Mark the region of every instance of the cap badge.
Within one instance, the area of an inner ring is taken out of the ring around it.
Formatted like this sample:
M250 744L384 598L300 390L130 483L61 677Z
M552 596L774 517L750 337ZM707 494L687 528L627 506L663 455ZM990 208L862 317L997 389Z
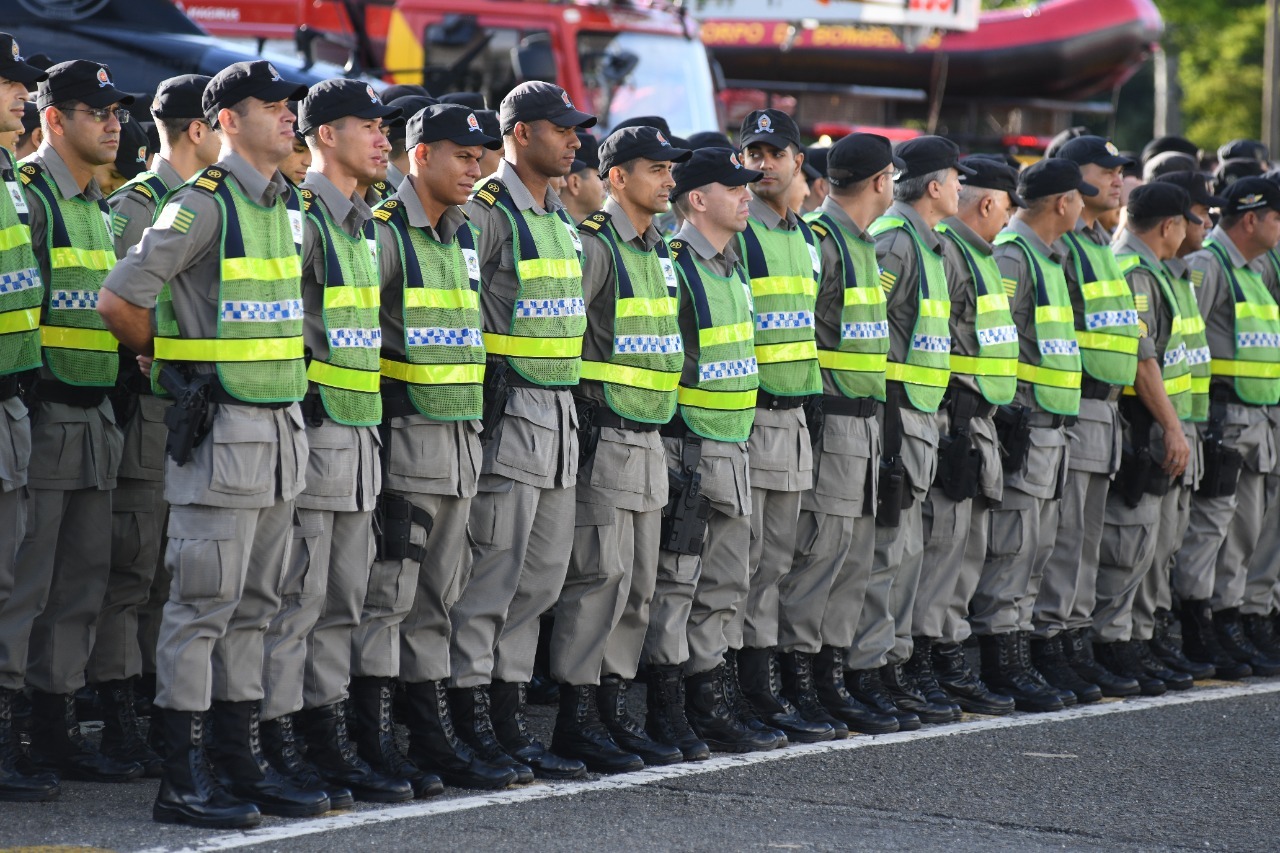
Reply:
M145 162L147 155L147 149L144 145L138 148L137 155L137 160L140 162Z
M569 96L568 93L562 90L561 98L566 107L570 109L576 109Z
M470 113L467 118L467 123L469 128L469 132L476 132L480 131L478 120L474 113Z
M657 141L662 145L667 147L671 147L671 143L665 138L661 131L657 131L656 134Z
M732 153L731 154L729 159L732 166L736 169L741 169L742 165L736 152Z
M104 67L100 67L96 75L100 89L111 85L111 81L109 77L107 69Z
M1249 194L1251 195L1244 196L1237 200L1236 206L1239 210L1260 204L1263 200L1263 196L1260 194Z
M268 63L267 68L271 76L271 82L277 82L282 80L282 79L279 73L272 64Z
M1105 144L1106 151L1113 156L1119 156L1119 150L1112 142L1108 141Z
M761 114L757 120L757 132L773 133L771 118L766 114Z
M372 103L380 103L377 95L371 86L367 86L366 89L368 95Z
M11 47L12 53L14 60L19 62L23 61L20 51L19 46L16 40L14 40Z

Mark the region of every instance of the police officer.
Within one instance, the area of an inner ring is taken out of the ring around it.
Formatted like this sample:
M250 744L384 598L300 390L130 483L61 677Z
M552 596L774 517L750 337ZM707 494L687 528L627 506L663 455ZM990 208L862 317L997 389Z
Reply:
M110 570L110 507L121 450L121 435L106 395L116 378L115 342L93 310L102 280L115 262L108 224L109 211L92 176L93 168L114 160L119 141L120 107L134 99L113 87L106 67L79 59L53 66L37 92L46 138L38 152L18 169L39 279L44 286L41 328L44 361L30 391L32 444L26 531L17 552L12 589L0 612L0 684L17 691L25 683L33 689L32 758L67 777L103 781L125 781L141 774L139 764L107 758L85 742L76 719L74 692L84 685L84 674ZM24 275L19 282L29 284L36 279Z
M843 728L873 734L898 731L900 721L887 710L874 710L848 694L844 674L845 657L853 638L871 568L876 478L881 437L874 416L884 392L885 355L890 344L874 244L864 230L890 206L894 173L904 164L893 156L889 140L874 134L849 134L831 148L828 159L831 193L806 220L817 238L823 261L815 314L819 362L823 369L823 395L810 406L806 416L813 441L815 475L813 488L803 493L792 569L782 581L779 634L785 695L811 720L828 715Z
M578 131L577 136L581 144L576 152L572 169L568 176L562 196L566 211L573 222L580 223L600 209L605 200L605 184L600 175L600 143L590 131Z
M990 506L1000 500L1004 478L993 416L998 407L1012 402L1016 393L1018 337L991 244L1015 211L1026 206L1016 191L1017 173L1001 161L972 156L961 161L975 173L964 177L957 215L944 219L937 229L943 234L943 261L950 295L951 381L938 415L938 430L944 441L939 454L939 473L921 507L926 537L921 576L912 618L913 652L908 670L919 688L938 686L937 700L952 701L967 712L1000 715L1014 711L1013 699L988 690L970 669L960 644L971 634L967 620L970 601L983 573Z
M400 117L398 108L384 106L366 83L337 78L314 84L299 105L298 126L311 151L313 166L300 186L305 216L301 276L310 385L302 404L309 454L305 489L296 499L292 554L281 588L282 606L267 629L263 713L264 748L278 768L303 784L293 765L295 716L300 740L306 743L306 759L330 787L331 799L394 802L412 799L413 792L406 780L387 777L359 758L349 740L345 711L353 655L364 652L352 643L367 589L385 597L387 580L369 578L374 552L372 515L380 484L375 425L382 421L379 354L381 339L377 302L379 284L369 242L375 235L369 203L381 200L369 186L379 178L389 146L382 126Z
M531 82L515 87L499 109L506 153L496 172L481 183L467 209L477 232L477 254L484 286L481 305L487 353L485 443L482 471L468 521L474 561L470 578L453 610L451 653L453 711L464 736L475 746L489 728L491 702L493 729L504 750L524 768L550 778L577 778L586 771L582 762L560 758L526 733L524 717L527 683L531 677L540 615L555 603L565 577L573 537L574 497L578 463L577 416L569 389L578 383L585 315L581 281L581 241L549 182L570 172L579 143L574 130L594 126L595 117L577 110L563 90L551 83Z
M1144 695L1159 695L1170 689L1189 689L1193 680L1189 675L1173 672L1150 657L1146 644L1134 635L1133 602L1153 563L1165 503L1174 481L1181 479L1193 458L1181 424L1192 414L1191 371L1178 290L1163 261L1173 257L1184 240L1187 227L1203 223L1191 210L1191 198L1184 189L1164 182L1135 188L1127 205L1125 225L1112 245L1135 299L1141 329L1154 341L1157 361L1140 361L1135 384L1120 401L1125 421L1125 454L1116 485L1109 491L1101 546L1093 629L1096 651L1109 669L1138 681Z
M0 253L0 277L7 291L0 299L0 319L9 341L0 364L0 405L5 415L0 420L0 603L0 625L6 625L21 614L6 615L7 603L11 602L15 583L15 559L25 531L26 509L24 498L31 446L31 426L26 407L21 400L18 374L41 366L39 325L42 296L40 269L27 227L29 210L12 155L6 150L0 153L0 175L6 191L0 201L0 231L9 236L9 247ZM21 660L14 676L0 677L0 801L40 801L56 798L61 792L56 774L34 773L24 759L12 718L12 706L23 686ZM0 133L22 130L22 107L30 90L48 77L42 70L25 62L14 37L0 32ZM0 646L8 652L7 642Z
M1118 676L1094 658L1089 632L1094 605L1099 551L1107 493L1121 460L1120 416L1117 404L1122 388L1133 383L1138 361L1154 358L1154 342L1141 336L1133 298L1110 248L1110 235L1098 221L1100 215L1121 205L1124 166L1132 162L1101 137L1085 135L1065 143L1058 156L1074 161L1098 194L1087 196L1079 223L1062 237L1068 259L1063 266L1072 301L1084 373L1079 420L1068 428L1068 475L1059 510L1058 532L1035 604L1034 661L1052 685L1079 693L1094 683L1108 696L1135 696L1141 688L1134 679Z
M996 239L993 251L1019 334L1018 386L1013 405L1002 407L996 416L1005 473L1000 505L990 507L987 543L987 561L970 605L970 625L981 646L981 678L990 689L1013 698L1019 711L1061 711L1065 703L1102 698L1095 688L1092 697L1052 689L1029 660L1031 617L1044 566L1055 538L1059 500L1066 467L1065 424L1079 409L1080 357L1062 265L1065 258L1058 240L1077 223L1085 195L1097 193L1073 162L1050 157L1022 171L1017 192L1028 204Z
M582 381L575 392L581 428L582 461L578 473L574 543L568 573L557 607L551 643L552 677L561 685L553 748L600 772L618 772L682 761L680 748L652 740L627 709L627 695L642 653L656 579L662 509L668 498L665 453L658 431L674 415L683 355L677 312L678 280L667 249L652 220L669 209L673 164L687 160L692 152L675 147L657 127L637 126L614 131L600 147L600 170L608 188L604 206L584 219L583 289L587 307L587 329L584 339ZM659 625L656 629L683 632L684 626Z
M806 173L809 178L809 193L805 201L805 209L806 213L815 211L820 207L830 191L830 185L828 173L829 164L828 160L830 148L825 146L808 146L805 150L805 159Z
M501 788L517 779L512 766L496 767L476 755L455 733L445 685L449 674L450 610L464 584L471 559L465 529L482 457L479 436L485 354L480 329L480 270L475 260L474 235L461 208L480 175L481 151L502 146L498 137L485 134L473 111L460 105L429 105L410 118L406 133L410 172L389 199L374 211L381 290L383 485L380 526L384 537L354 642L363 651L353 663L351 688L361 755L375 767L410 780L419 796L427 794L437 777L452 785L471 788ZM410 762L400 754L391 725L391 678L400 676L408 714ZM502 752L489 735L490 753Z
M300 199L276 168L292 148L294 119L286 100L303 97L306 88L283 79L267 61L230 65L211 80L202 96L206 118L223 137L220 160L171 197L139 244L114 270L99 310L124 345L145 356L154 352L153 379L180 393L170 437L177 453L189 430L208 431L180 466L173 458L166 465L165 495L170 505L166 564L174 576L160 633L156 701L168 751L153 818L205 826L247 826L259 822L260 812L301 817L326 812L331 802L323 791L297 789L268 763L260 748L259 704L263 696L263 637L280 604L279 591L290 551L294 499L302 488L308 450L299 402L307 392L299 256L303 233ZM205 753L204 721L211 702L216 734ZM200 398L216 403L211 415L201 411ZM205 770L209 758L218 772L214 777ZM155 305L156 333L152 334L151 305Z
M1280 361L1280 325L1275 318L1275 301L1249 264L1280 244L1280 187L1262 178L1241 178L1226 189L1220 220L1200 250L1185 257L1206 327L1212 372L1208 421L1200 426L1206 466L1201 487L1193 498L1189 527L1174 570L1181 580L1184 650L1192 660L1217 664L1221 652L1243 665L1234 674L1280 675L1280 662L1257 649L1244 631L1241 615L1250 572L1275 572L1274 566L1255 567L1249 561L1262 529L1265 475L1275 467L1276 448L1266 409L1280 401L1280 378L1274 364Z
M410 160L406 143L406 124L396 123L390 126L388 132L391 148L388 157L387 175L385 179L390 187L398 187L408 173ZM422 87L389 87L386 102L388 106L399 108L404 116L413 116L426 107L439 103L436 98L424 94L394 94L393 90L406 89L418 89Z
M890 331L885 408L881 416L883 465L882 471L902 483L890 488L882 475L878 500L882 506L891 503L900 520L879 512L872 575L858 630L855 669L881 668L881 678L895 704L927 724L959 720L959 705L937 702L923 694L903 668L912 656L912 617L921 568L923 545L921 503L935 477L939 436L934 417L949 383L951 339L949 325L950 306L941 238L933 228L958 210L961 177L974 171L959 163L959 147L945 138L927 135L902 144L896 152L906 165L895 181L893 206L869 228L876 241Z
M743 120L738 139L745 167L762 172L761 180L753 185L748 227L739 238L739 249L748 270L756 316L756 357L760 367L760 392L749 446L753 488L750 592L740 615L743 626L742 649L733 657L743 692L764 722L800 742L832 740L836 731L827 721L806 719L780 692L777 652L780 602L779 585L791 568L801 494L812 486L812 448L807 438L803 405L808 396L819 393L822 386L814 334L814 313L820 258L810 227L788 206L793 184L800 180L804 157L797 123L783 111L770 109L753 111Z
M758 371L753 345L753 316L749 286L737 250L736 236L748 226L749 185L763 174L744 168L734 148L699 148L675 169L671 199L684 224L669 246L681 282L679 320L684 353L677 412L662 431L669 470L679 471L685 484L694 476L707 503L706 526L701 540L662 549L644 652L649 677L647 731L658 741L678 746L688 761L706 758L709 751L738 752L770 750L779 745L780 732L743 720L748 714L726 661L730 647L740 640L736 615L747 599L752 494L746 446L754 418ZM698 513L686 506L684 522L689 524Z

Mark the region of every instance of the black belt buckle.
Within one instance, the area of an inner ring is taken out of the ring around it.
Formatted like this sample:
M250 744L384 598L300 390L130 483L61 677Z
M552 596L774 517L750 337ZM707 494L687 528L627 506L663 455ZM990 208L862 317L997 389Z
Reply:
M850 398L825 394L822 398L822 410L824 415L867 418L875 415L877 401L873 398L868 397L860 398Z

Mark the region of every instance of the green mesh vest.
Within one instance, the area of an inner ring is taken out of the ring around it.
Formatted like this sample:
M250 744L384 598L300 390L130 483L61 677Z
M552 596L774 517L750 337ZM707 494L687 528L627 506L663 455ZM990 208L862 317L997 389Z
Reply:
M678 390L680 414L690 430L705 438L728 442L742 442L749 438L754 420L759 374L753 338L754 316L750 287L739 268L731 277L718 276L698 262L693 251L680 239L670 241L669 247L697 321L699 349L697 382L691 386L682 383Z
M1196 423L1208 420L1209 394L1212 372L1210 351L1208 346L1204 323L1190 282L1185 278L1170 276L1172 287L1177 297L1183 340L1187 350L1187 360L1191 376L1191 412L1188 418Z
M1137 314L1129 287L1109 246L1100 246L1069 231L1063 238L1069 248L1083 299L1083 317L1077 327L1077 335L1084 371L1096 380L1113 385L1131 385L1136 375L1139 331Z
M609 214L600 211L587 218L581 226L585 234L594 234L608 246L613 261L615 293L612 354L606 362L582 361L582 379L602 381L606 401L611 409L621 417L640 422L667 423L675 412L678 385L683 361L683 348L678 321L678 281L666 244L661 241L650 251L639 251L623 243L611 222Z
M1162 362L1162 380L1165 391L1179 419L1187 419L1191 413L1191 374L1178 299L1166 269L1161 264L1158 268L1136 254L1117 255L1118 266L1124 274L1139 267L1145 270L1157 280L1164 302L1171 314L1171 329ZM1126 386L1123 393L1127 396L1136 396L1136 390L1131 386Z
M33 190L44 208L46 216L46 249L50 258L51 280L47 283L45 302L46 315L40 331L45 363L57 379L71 385L104 387L115 385L119 361L116 340L106 328L96 309L101 284L116 262L109 225L110 211L104 200L93 202L78 198L64 199L52 178L34 163L25 163L19 171L22 182Z
M317 383L326 412L334 421L351 426L374 426L382 421L379 353L381 346L379 279L372 251L376 249L373 219L366 221L361 236L352 237L333 221L323 204L317 201L309 190L302 190L304 211L317 231L324 256L325 273L322 315L329 351L328 362L313 358L307 368L308 380Z
M482 336L479 304L480 274L470 223L463 223L447 244L438 242L422 229L410 225L402 203L392 198L375 209L375 217L392 227L404 272L402 303L406 363L384 357L381 364L383 377L406 384L409 397L418 413L440 421L479 420L483 413L483 387L486 355Z
M771 229L750 218L747 230L739 236L755 306L755 340L761 389L778 396L801 396L821 393L821 376L814 329L814 313L816 306L817 281L820 277L820 260L812 232L803 220L798 220L796 229Z
M1019 246L1027 258L1035 293L1034 325L1039 358L1034 364L1018 361L1018 379L1031 384L1038 404L1047 411L1057 414L1071 416L1078 414L1079 408L1082 365L1070 297L1061 266L1043 255L1026 240L1015 232L1005 231L996 238L995 245L1001 245L1011 242ZM1002 279L1006 294L1012 297L1020 283L1016 280Z
M1001 275L994 257L980 250L945 225L938 225L937 230L953 243L964 258L976 291L976 308L974 332L978 346L979 356L950 355L952 372L973 376L983 397L992 404L1003 405L1011 402L1016 394L1017 366L1019 347L1017 330L1010 312L1008 297L1001 285Z
M840 323L840 340L836 350L818 349L820 367L828 372L832 381L843 395L854 398L869 397L884 401L885 397L885 373L889 340L885 295L879 283L879 273L874 244L848 231L828 214L817 212L806 218L818 240L831 240L840 257L843 281Z
M7 149L3 149L3 159L0 163L0 175L7 188L6 198L0 200L0 374L9 374L38 368L41 363L40 332L40 312L43 299L42 283L30 236L25 195L18 181L13 160Z
M905 229L911 237L919 271L917 315L905 363L890 360L886 366L886 379L903 383L912 406L921 411L936 412L949 385L951 364L950 303L943 262L939 256L922 243L922 239L910 222L898 217L883 216L872 223L869 231L874 237L897 228Z
M1280 310L1257 273L1247 267L1236 270L1222 246L1211 240L1204 243L1224 270L1234 307L1235 346L1232 358L1211 358L1212 376L1232 379L1237 396L1246 402L1258 405L1273 405L1280 401Z
M531 383L548 386L576 386L580 376L582 337L586 328L585 306L581 283L581 245L577 230L562 210L540 215L518 209L504 185L492 177L475 192L475 199L500 210L507 216L512 231L515 270L519 283L509 330L484 333L484 341L487 352L505 356L510 366Z
M191 186L212 196L218 203L223 227L220 248L220 276L216 338L202 339L182 336L167 285L157 298L155 352L156 360L214 363L221 384L230 395L249 404L301 401L307 390L300 274L301 211L297 192L291 190L266 208L247 198L234 181L227 181L222 167L211 167L192 180ZM153 367L153 388L162 393L155 379L160 368ZM297 232L291 221L298 216Z

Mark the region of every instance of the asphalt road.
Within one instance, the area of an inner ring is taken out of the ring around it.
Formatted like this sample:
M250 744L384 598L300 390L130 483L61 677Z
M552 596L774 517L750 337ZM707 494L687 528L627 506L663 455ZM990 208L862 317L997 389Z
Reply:
M1214 684L1167 697L1111 702L1056 714L985 718L898 735L852 738L848 741L652 770L620 777L593 777L586 783L540 784L482 796L449 789L443 797L395 807L363 807L308 821L271 819L247 833L202 831L152 824L149 816L155 781L113 786L69 783L55 804L0 804L0 847L88 847L124 850L233 849L316 851L532 848L543 850L976 850L989 851L1190 849L1240 851L1280 849L1280 680L1252 681L1237 685ZM537 728L550 727L549 709L537 709Z

